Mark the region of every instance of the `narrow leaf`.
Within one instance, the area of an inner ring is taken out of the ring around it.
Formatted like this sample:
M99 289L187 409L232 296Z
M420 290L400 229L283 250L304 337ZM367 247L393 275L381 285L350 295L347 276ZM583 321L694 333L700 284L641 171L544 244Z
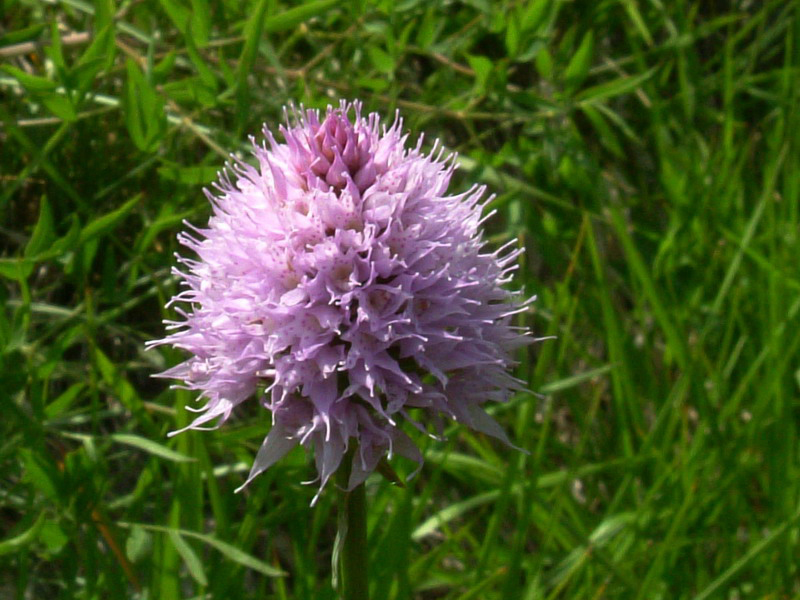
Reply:
M33 92L52 91L57 88L57 83L46 78L31 75L12 65L0 65L0 69L16 79L26 90Z
M57 117L67 122L73 122L77 120L77 113L70 99L64 95L53 93L42 96L41 100L45 107Z
M48 419L52 419L61 415L69 408L86 386L85 383L80 382L72 385L52 402L45 407L45 415Z
M573 89L577 89L587 76L593 56L594 48L594 36L592 31L589 31L583 38L577 50L570 61L565 71L564 75L568 86Z
M272 33L295 29L301 23L311 18L320 14L327 9L339 4L338 0L315 0L317 1L308 2L277 15L268 18L264 26L265 31Z
M46 196L42 196L40 201L39 216L38 220L31 237L25 247L24 254L26 258L42 253L51 245L55 237L53 218L49 203Z
M656 68L654 67L644 73L634 76L627 76L584 89L577 95L577 99L585 102L592 101L592 102L621 95L634 90L655 73Z
M40 24L31 25L15 31L6 32L0 36L0 47L38 39L38 38L47 26L43 23L38 23Z
M539 391L543 394L551 394L575 387L584 382L601 376L611 371L613 365L610 364L581 373L559 380L544 385Z
M132 434L115 433L110 435L111 439L116 442L137 448L155 456L174 462L184 463L197 461L196 459L177 452L163 445L151 440Z
M12 538L0 541L0 556L12 553L16 553L36 539L45 521L45 516L42 512L31 527L24 532Z
M168 535L173 545L183 560L189 572L192 576L201 586L208 586L208 580L203 568L202 563L194 551L178 532L174 530L169 530Z
M493 502L499 498L500 490L492 490L492 491L477 495L463 501L451 504L444 509L438 512L417 527L412 534L412 539L417 541L429 535L442 526L459 517L465 513L473 509Z
M141 196L137 195L130 199L124 204L117 209L99 217L88 224L83 229L80 234L79 244L82 244L92 238L102 234L112 229L139 203Z
M154 525L125 523L119 525L131 527L141 527L148 530L166 533L173 531L185 537L196 539L214 548L231 560L241 565L259 572L270 577L278 577L285 576L286 573L264 562L228 543L217 539L212 536L191 531L180 529Z

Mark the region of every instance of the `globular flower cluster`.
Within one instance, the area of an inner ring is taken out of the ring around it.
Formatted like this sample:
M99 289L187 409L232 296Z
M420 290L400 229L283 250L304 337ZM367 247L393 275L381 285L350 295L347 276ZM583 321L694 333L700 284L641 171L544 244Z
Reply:
M175 270L187 288L172 299L182 320L167 322L171 335L150 345L168 344L192 353L189 359L160 375L183 381L186 388L199 391L207 401L189 428L200 429L211 421L224 422L238 405L255 396L271 414L272 427L254 461L247 483L299 444L314 450L321 490L355 443L348 486L361 484L382 458L396 453L422 463L420 451L400 427L404 420L427 432L441 432L445 416L507 442L503 429L482 409L488 401L504 401L522 385L508 373L514 349L532 340L526 331L512 324L512 316L528 304L503 287L510 279L519 252L508 248L487 252L481 231L484 188L477 186L462 194L448 196L447 189L456 164L436 142L430 154L422 153L422 140L408 149L399 116L387 129L375 113L363 118L360 103L341 103L337 109L297 111L280 130L285 142L280 144L265 127L266 143L252 145L257 167L237 160L207 195L214 208L207 227L178 235L180 242L199 258L178 258L186 270Z

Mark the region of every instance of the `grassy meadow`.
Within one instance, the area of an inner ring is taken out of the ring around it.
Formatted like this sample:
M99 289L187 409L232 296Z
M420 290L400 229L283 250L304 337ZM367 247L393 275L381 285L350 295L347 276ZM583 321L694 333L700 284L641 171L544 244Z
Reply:
M513 239L526 248L515 283L539 299L519 321L551 339L526 349L516 372L531 388L492 412L526 454L456 425L442 443L408 431L424 450L426 466L404 489L375 476L368 481L371 598L379 600L800 599L800 5L793 1L610 0L444 1L124 0L0 0L0 599L334 599L330 565L337 521L333 487L310 509L315 471L310 457L297 449L239 494L232 493L243 481L271 422L259 407L243 408L219 431L165 435L189 423L195 395L150 377L183 358L168 347L144 352L145 341L164 336L165 303L178 289L171 270L183 219L203 226L211 210L202 192L233 152L243 156L265 121L276 130L288 102L317 107L356 97L388 119L399 109L413 140L424 131L427 149L437 137L460 158L453 191L484 181L496 196L487 235L495 247ZM416 466L401 460L393 465L403 475Z

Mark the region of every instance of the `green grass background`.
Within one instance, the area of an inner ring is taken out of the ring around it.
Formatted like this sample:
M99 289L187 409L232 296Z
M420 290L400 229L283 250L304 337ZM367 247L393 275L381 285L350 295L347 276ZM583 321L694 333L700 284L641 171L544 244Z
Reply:
M335 533L335 494L329 493L311 510L313 466L299 450L235 495L270 424L263 411L245 410L214 433L190 432L168 441L165 433L188 423L193 397L149 376L182 358L168 349L143 353L143 342L163 335L164 304L177 288L170 271L182 218L202 225L210 210L201 192L232 152L246 152L247 136L282 120L281 106L292 101L315 107L353 97L389 118L399 108L413 137L439 138L462 157L454 191L485 181L497 196L489 234L494 245L514 238L527 249L516 283L540 298L524 320L540 335L557 335L521 356L519 372L541 396L522 394L494 412L526 455L458 427L444 444L417 437L426 454L425 468L404 490L377 478L369 481L371 588L374 599L783 599L800 597L800 487L798 453L800 258L800 12L795 1L605 0L308 2L212 0L1 1L0 24L0 599L230 598L331 599L330 559Z

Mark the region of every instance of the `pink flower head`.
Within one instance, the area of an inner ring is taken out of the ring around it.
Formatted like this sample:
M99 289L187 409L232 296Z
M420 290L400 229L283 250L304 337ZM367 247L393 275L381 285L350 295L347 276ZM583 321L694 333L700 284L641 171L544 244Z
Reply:
M303 110L279 130L286 142L280 144L265 127L264 134L270 145L252 143L257 167L237 161L215 186L217 194L205 191L214 209L206 229L180 234L178 240L200 258L179 258L187 272L175 271L187 288L171 300L185 305L174 309L184 320L167 323L172 334L149 345L169 344L192 353L190 358L160 376L181 380L207 400L188 429L198 429L215 419L224 423L236 406L254 396L271 413L272 427L256 457L246 484L299 444L314 449L321 490L340 465L349 445L355 443L349 487L361 484L382 458L398 453L422 464L422 454L400 427L404 420L427 432L426 419L441 433L443 415L507 442L503 429L482 409L485 402L506 400L522 383L508 374L513 349L532 340L525 331L511 324L511 316L528 305L505 288L519 250L487 252L481 231L484 187L474 187L462 194L448 195L447 187L456 165L436 141L430 155L422 153L422 139L408 149L399 116L387 130L375 113L363 118L359 101L325 111Z

